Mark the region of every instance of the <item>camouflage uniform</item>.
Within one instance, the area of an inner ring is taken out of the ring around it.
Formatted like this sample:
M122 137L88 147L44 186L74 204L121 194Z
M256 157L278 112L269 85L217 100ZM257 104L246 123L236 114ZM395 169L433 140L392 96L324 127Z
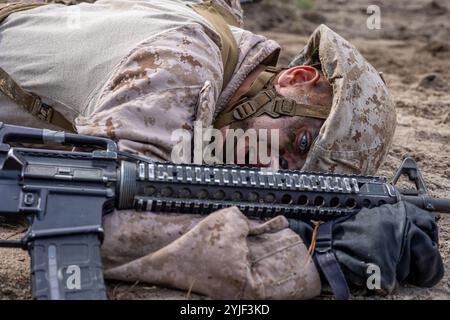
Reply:
M169 160L174 143L170 138L175 129L192 129L193 122L200 119L205 127L211 125L216 114L223 108L242 82L255 67L268 58L277 56L280 47L274 42L238 28L231 28L239 47L238 65L231 80L226 87L222 88L224 68L220 56L220 38L210 24L178 0L133 1L129 0L101 0L93 4L81 4L73 8L51 5L11 15L0 27L1 42L0 59L2 67L26 89L44 97L63 114L74 120L79 133L110 137L117 141L120 149L135 152L157 160ZM218 298L241 298L306 299L318 295L321 290L320 278L304 244L298 235L289 229L287 219L280 217L264 223L249 220L234 207L204 217L169 215L129 211L117 211L105 217L104 226L106 235L103 247L105 276L114 279L148 282L196 292ZM1 95L0 121L48 128L48 123L39 122ZM220 0L216 2L233 13L238 21L242 22L242 11L238 0ZM76 14L75 24L63 25Z

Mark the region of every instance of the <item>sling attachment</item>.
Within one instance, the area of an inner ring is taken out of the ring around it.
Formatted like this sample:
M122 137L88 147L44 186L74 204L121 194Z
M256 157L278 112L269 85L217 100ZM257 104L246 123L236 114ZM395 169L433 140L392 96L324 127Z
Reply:
M333 225L333 221L321 224L318 228L315 244L315 259L322 272L329 284L337 300L348 300L350 296L350 291L346 280L341 268L340 267L335 254L332 249L333 238L332 233Z
M260 91L252 100L246 101L241 104L237 105L233 111L233 115L234 119L239 120L243 120L252 116L256 116L256 112L261 111L258 107L261 105L267 105L271 101L275 99L275 95L269 91Z
M66 130L66 131L75 132L73 125L63 115L47 104L43 102L40 97L30 92L25 91L6 71L0 68L0 91L16 103L33 115L49 123L60 127Z

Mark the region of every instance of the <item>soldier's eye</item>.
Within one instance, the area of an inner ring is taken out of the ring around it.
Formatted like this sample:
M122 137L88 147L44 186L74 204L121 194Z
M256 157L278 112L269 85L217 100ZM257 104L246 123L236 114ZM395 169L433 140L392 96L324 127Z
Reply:
M303 133L302 133L298 140L298 145L299 151L303 153L307 151L308 151L310 142L309 134L305 132Z

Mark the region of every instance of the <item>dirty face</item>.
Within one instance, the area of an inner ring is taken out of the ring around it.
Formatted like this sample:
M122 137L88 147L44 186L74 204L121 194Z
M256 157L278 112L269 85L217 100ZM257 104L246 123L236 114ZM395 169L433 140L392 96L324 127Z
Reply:
M221 129L224 135L227 129L244 129L242 130L254 129L258 132L259 129L267 129L270 137L258 143L267 143L267 149L269 150L273 147L272 142L270 135L278 133L278 156L274 157L270 154L272 163L264 165L258 158L256 166L262 167L263 166L278 167L284 169L301 169L305 163L309 151L317 136L325 120L315 118L295 116L295 117L284 116L277 118L273 118L268 115L262 115L255 118L251 118L236 122L228 126ZM321 72L312 67L306 66L298 66L281 72L274 80L274 84L278 94L286 98L305 104L331 106L332 102L332 88ZM244 83L229 103L237 102L242 94L246 91L260 72L258 68ZM240 155L245 154L246 163L234 162L240 165L252 165L248 158L249 148L248 143L240 146L235 142L235 155Z
M271 157L271 164L263 163L258 157L256 167L278 167L282 169L301 169L305 162L309 151L314 141L318 135L324 120L306 117L282 117L275 119L266 115L251 119L244 124L234 123L230 129L253 129L260 133L260 129L267 129L269 136L266 140L264 137L257 142L267 144L268 155ZM241 146L235 143L235 163L239 165L251 165L255 166L254 162L250 162L249 155L250 149L247 140L245 144ZM236 157L244 153L246 162L244 164L239 162ZM271 135L278 135L278 141L275 139L278 145L273 145L274 140ZM273 148L279 148L277 153L269 152ZM278 154L277 159L273 156ZM258 148L262 148L259 144Z

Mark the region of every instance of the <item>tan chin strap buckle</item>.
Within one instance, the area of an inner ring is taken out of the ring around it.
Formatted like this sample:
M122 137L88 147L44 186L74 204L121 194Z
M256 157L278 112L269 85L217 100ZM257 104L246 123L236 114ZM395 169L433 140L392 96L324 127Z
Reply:
M33 95L35 99L30 113L42 120L51 123L53 116L54 111L52 107L42 102L42 101L39 96Z
M291 100L281 99L277 99L273 105L274 113L277 113L278 115L289 116L295 116L295 108L296 104L295 102Z
M236 120L243 120L253 116L258 116L264 112L271 112L271 110L264 111L264 107L269 105L270 106L272 102L276 99L276 95L273 91L269 90L260 91L256 96L251 99L245 98L243 103L239 103L234 107L233 114L233 118Z
M222 128L235 122L244 120L251 117L258 117L265 114L273 118L278 118L282 116L298 116L322 119L326 119L330 112L331 106L314 105L298 103L293 100L282 97L277 92L272 82L274 78L282 69L271 67L266 67L265 71L260 74L249 89L238 102L230 106L221 112L216 119L214 124L216 128Z
M257 110L257 108L253 105L252 101L248 101L244 103L240 105L239 105L234 109L233 114L234 119L239 120L243 120L253 115Z

